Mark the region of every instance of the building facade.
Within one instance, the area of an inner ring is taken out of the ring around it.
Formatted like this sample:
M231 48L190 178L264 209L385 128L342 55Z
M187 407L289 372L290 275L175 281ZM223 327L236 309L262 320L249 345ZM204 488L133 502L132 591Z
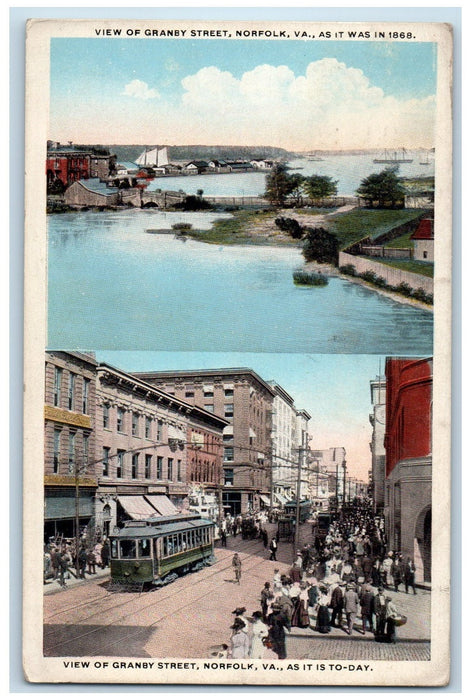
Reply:
M272 451L271 436L274 389L250 368L223 369L165 372L153 372L139 373L135 376L177 398L202 408L207 412L223 418L229 423L223 430L223 479L222 500L225 512L234 515L260 509L269 502L270 490L271 455Z
M96 362L93 356L76 352L47 352L45 358L45 405L44 409L45 427L44 474L44 540L74 537L77 530L82 531L93 517L95 496L98 486L95 471L94 459L96 438L95 421L95 391Z
M96 413L96 459L98 484L95 509L96 527L106 535L116 526L129 519L180 511L187 508L190 485L195 482L217 492L222 481L222 430L229 424L226 420L171 396L134 376L106 364L97 366Z
M432 486L432 399L433 363L431 358L421 359L387 358L385 370L386 382L386 423L385 438L386 460L385 503L385 524L389 547L413 559L416 566L416 581L421 582L431 582Z
M372 437L370 445L372 460L371 477L373 506L375 514L379 515L383 514L385 504L384 499L386 468L386 456L384 443L385 431L386 387L386 381L384 377L376 377L376 379L370 381L370 393L373 410L369 417L372 428Z
M336 447L324 449L315 449L310 452L315 466L313 475L315 480L317 480L317 492L319 488L319 483L323 485L325 491L325 480L327 480L328 486L328 497L331 503L336 503L338 507L343 504L346 491L346 478L347 474L346 459L346 451L344 447ZM316 478L316 470L318 475Z

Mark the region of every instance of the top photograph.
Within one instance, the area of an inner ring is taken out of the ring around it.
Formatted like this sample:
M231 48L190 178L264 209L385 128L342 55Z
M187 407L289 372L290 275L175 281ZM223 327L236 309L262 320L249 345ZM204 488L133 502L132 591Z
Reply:
M250 24L216 23L202 30L197 23L123 23L78 21L62 36L60 28L42 44L45 61L37 66L38 81L28 84L27 102L44 105L46 110L29 109L28 144L41 171L44 193L36 191L35 208L40 216L34 232L47 260L47 347L73 349L347 353L432 354L436 312L446 310L451 246L451 124L449 63L451 40L442 42L444 25L425 25L418 34L416 25L403 25L404 31L373 25L365 28L284 23L285 30L268 25L254 37ZM33 73L40 33L32 23L26 61Z

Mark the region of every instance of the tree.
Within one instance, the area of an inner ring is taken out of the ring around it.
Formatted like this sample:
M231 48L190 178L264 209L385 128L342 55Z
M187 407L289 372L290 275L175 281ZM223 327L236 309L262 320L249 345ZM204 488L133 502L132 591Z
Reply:
M314 202L318 202L327 197L337 195L337 189L338 181L333 181L331 177L314 174L314 175L304 178L304 190L309 199Z
M285 203L287 198L293 191L297 185L297 181L288 172L287 166L281 163L276 163L271 170L266 176L266 187L264 196L269 202L275 206L282 207Z
M336 237L325 229L321 227L315 228L305 227L305 240L303 248L303 254L307 262L314 261L321 263L328 263L337 264L338 258L338 241Z
M404 204L404 195L405 191L397 175L398 165L385 169L379 173L373 173L363 180L357 190L359 196L367 201L369 207L374 207L376 203L379 208L395 208Z
M282 217L277 217L275 220L275 224L280 230L288 232L292 238L297 239L301 239L304 233L303 229L297 220L292 218Z

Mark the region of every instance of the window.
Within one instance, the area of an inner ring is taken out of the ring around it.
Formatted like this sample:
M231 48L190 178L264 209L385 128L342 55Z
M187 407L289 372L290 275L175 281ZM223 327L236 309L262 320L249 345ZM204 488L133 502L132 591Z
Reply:
M90 380L84 377L83 382L83 386L82 409L82 413L86 414L88 413L89 393L90 384Z
M233 397L234 393L234 390L232 389L225 389L224 392L225 397Z
M136 540L122 540L119 542L120 550L120 558L124 559L125 558L133 559L136 558Z
M224 482L226 486L232 486L234 483L234 470L232 469L224 469Z
M185 394L185 398L193 398L194 396L194 391L186 391Z
M146 415L145 422L145 438L149 439L151 436L151 425L152 423L151 418L150 418L147 416Z
M168 458L168 480L171 481L173 480L173 458Z
M182 480L181 475L181 468L182 462L179 458L177 461L177 481L181 482L180 481Z
M232 403L227 403L229 404L224 404L224 415L226 418L230 417L234 417L233 416L234 407Z
M117 412L117 431L120 432L124 432L124 409L118 407Z
M132 471L131 478L133 479L137 479L138 477L138 473L139 455L140 454L136 453L132 455Z
M69 432L68 456L68 467L69 473L73 473L75 470L75 450L76 432Z
M139 416L137 413L133 412L132 417L132 435L134 436L138 436L139 430Z
M54 406L60 406L61 400L61 395L62 373L62 369L55 366L54 371L54 391L53 400Z
M162 473L163 475L163 457L159 456L157 458L157 472L156 477L158 480L163 478Z
M203 393L204 398L210 398L214 397L214 392L211 390L205 390Z
M105 404L103 406L103 428L107 429L108 427L109 429L109 405Z
M423 258L426 259L428 254L428 252L427 251L423 251Z
M89 446L90 434L88 433L84 433L83 436L83 463L84 467L87 467L89 459Z
M116 477L119 478L123 478L124 470L124 450L118 450L117 455L117 464Z
M212 413L214 413L214 404L204 404L204 409L209 412Z
M76 377L75 373L70 373L69 378L68 402L68 410L74 410L75 395Z
M55 474L59 473L60 455L60 447L61 429L54 429L54 435L53 458L53 473Z
M102 464L103 462L102 476L106 476L105 477L109 476L109 458L110 448L108 447L103 447Z
M224 447L224 455L223 457L224 461L233 461L234 459L234 449L231 445L230 447Z
M152 456L146 453L145 458L145 479L150 479L151 477L151 472Z
M223 434L223 442L228 443L226 442L231 442L233 439L233 435L231 434Z
M157 441L161 441L162 440L163 428L163 421L159 419L157 422Z

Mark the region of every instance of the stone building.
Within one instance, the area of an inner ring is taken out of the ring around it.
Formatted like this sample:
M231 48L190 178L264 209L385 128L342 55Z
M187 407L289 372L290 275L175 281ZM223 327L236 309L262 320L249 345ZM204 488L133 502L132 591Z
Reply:
M260 508L269 500L271 463L271 435L274 389L250 368L225 369L155 372L137 373L136 377L178 399L202 407L206 412L225 418L230 423L223 429L223 480L222 501L226 512L237 514Z
M44 409L45 427L44 473L45 503L44 524L46 542L50 538L74 538L77 526L81 531L93 517L95 496L98 486L94 462L96 434L95 425L95 385L96 361L92 355L76 352L47 352L45 358L45 405Z
M378 377L370 381L370 386L371 402L373 406L373 410L369 417L373 429L370 446L372 458L371 478L372 488L372 494L374 512L379 515L383 515L384 503L385 475L385 449L384 445L385 427L386 382L384 377Z
M387 358L385 367L386 385L386 421L385 438L386 460L385 503L385 522L387 539L390 548L412 558L416 566L416 581L421 582L431 582L432 480L432 397L433 363L431 358Z
M96 493L96 527L106 534L127 519L137 519L158 514L164 515L187 508L189 487L192 482L204 485L205 489L219 490L222 482L222 432L229 422L210 412L181 400L136 377L106 364L97 366L96 457L98 487Z
M433 219L422 219L416 231L410 236L410 240L413 241L414 247L414 260L423 261L432 263L434 260L434 223Z

